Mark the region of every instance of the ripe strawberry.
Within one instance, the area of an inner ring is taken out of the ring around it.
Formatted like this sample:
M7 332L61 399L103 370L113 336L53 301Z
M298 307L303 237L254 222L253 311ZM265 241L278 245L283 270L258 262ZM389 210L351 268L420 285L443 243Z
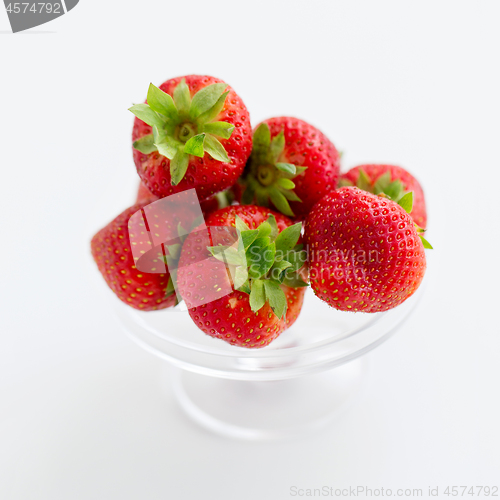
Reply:
M427 218L425 202L423 190L416 178L404 169L398 166L382 164L367 164L355 167L340 176L339 186L350 186L354 185L363 190L376 194L383 193L390 197L393 201L397 202L408 192L413 192L413 207L411 215L415 223L422 228L426 228Z
M122 301L134 308L147 311L170 307L176 305L176 297L174 293L167 296L166 290L169 282L170 273L155 274L138 271L135 265L130 246L128 224L130 217L144 206L152 201L137 204L127 209L96 234L91 240L91 249L93 257L100 271L108 285L118 297ZM162 259L162 255L160 251L155 258Z
M139 184L138 190L136 198L136 204L142 203L146 204L147 202L150 203L159 199L159 198L149 191L149 190L142 181Z
M432 248L419 234L413 221L403 207L390 200L353 187L344 187L325 196L311 211L305 223L305 239L308 245L311 286L318 297L335 308L344 311L361 311L370 313L388 310L400 304L413 294L421 283L426 267L424 247ZM410 212L412 194L408 193L400 202Z
M300 237L301 223L293 225L287 217L265 208L254 206L231 206L213 213L206 221L208 230L190 234L186 239L182 249L177 277L179 291L186 303L191 317L197 326L208 335L224 340L232 345L253 348L265 347L295 321L301 309L306 284L300 278L306 256L301 245L297 246Z
M194 187L201 201L234 184L242 172L251 151L252 141L249 114L241 99L230 86L215 77L191 75L181 78L175 78L165 82L158 88L151 84L148 91L147 104L138 104L129 109L136 115L132 136L134 161L139 175L148 189L157 196L162 197Z
M336 187L340 165L340 156L335 147L326 136L313 126L297 118L285 117L269 118L255 129L253 140L253 150L248 164L241 181L244 187L242 199L243 204L255 203L262 206L267 206L271 203L279 211L298 220L303 220L317 201Z
M140 203L147 204L151 203L159 199L159 198L150 192L143 182L140 182L138 190L136 199L136 203ZM200 202L201 209L205 217L214 211L219 209L219 200L217 196L213 196L206 200Z

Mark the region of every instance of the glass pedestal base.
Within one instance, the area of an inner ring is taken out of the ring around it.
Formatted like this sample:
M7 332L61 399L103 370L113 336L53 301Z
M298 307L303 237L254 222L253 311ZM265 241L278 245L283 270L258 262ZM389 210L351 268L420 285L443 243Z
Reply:
M168 371L168 376L172 383L175 395L184 412L199 425L215 433L236 439L261 440L288 439L311 433L327 425L357 398L367 379L367 358L360 358L334 369L311 375L307 375L297 378L273 381L247 381L224 379L202 375L171 367Z
M295 324L267 347L260 349L246 349L232 346L220 340L211 338L200 331L180 306L162 311L144 313L118 303L116 311L126 331L143 348L168 362L164 365L169 368L168 379L182 408L195 421L207 429L226 436L250 440L287 438L301 435L324 426L353 400L366 380L366 362L364 355L382 343L402 327L417 305L424 290L421 286L417 292L400 306L387 312L372 314L343 313L330 308L307 291L302 312Z

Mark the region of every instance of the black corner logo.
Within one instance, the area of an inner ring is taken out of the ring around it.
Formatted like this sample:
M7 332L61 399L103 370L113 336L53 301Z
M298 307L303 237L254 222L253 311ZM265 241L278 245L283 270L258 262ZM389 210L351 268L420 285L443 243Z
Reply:
M14 33L32 28L46 23L65 14L71 10L78 4L79 0L56 0L48 2L29 1L21 2L13 2L9 0L4 0L5 7L7 12L11 28Z

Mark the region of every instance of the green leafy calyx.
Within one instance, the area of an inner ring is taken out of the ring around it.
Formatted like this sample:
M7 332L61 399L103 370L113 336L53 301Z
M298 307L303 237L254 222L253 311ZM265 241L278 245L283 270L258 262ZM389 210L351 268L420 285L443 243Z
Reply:
M277 210L288 216L295 216L288 201L301 201L294 191L295 185L292 179L304 172L307 167L298 166L288 162L283 157L285 146L285 139L283 130L271 140L270 128L266 123L262 123L256 130L253 137L253 147L247 168L247 172L242 180L245 186L242 198L242 204L251 204L255 202L261 206L269 206L270 201Z
M414 224L417 231L419 237L425 249L433 249L433 246L425 239L423 235L426 231L427 230L422 228L416 224Z
M412 211L413 207L413 192L408 192L399 199L398 203L409 215ZM425 249L433 249L432 245L423 237L423 233L425 233L425 229L422 228L415 223L413 223L421 240Z
M397 202L406 194L405 187L401 181L402 180L397 179L393 181L391 179L391 172L387 171L381 175L374 181L372 182L366 173L363 169L359 169L359 173L356 182L356 187L365 191L378 195L384 196L396 202ZM341 179L339 182L339 187L349 186L353 185L348 179Z
M306 261L307 256L301 244L297 244L301 232L302 224L298 223L288 227L279 233L275 217L271 214L268 219L255 229L250 229L240 217L236 216L235 223L237 238L234 244L230 246L220 246L207 247L213 256L228 266L233 282L234 289L249 294L249 300L252 311L257 312L267 301L278 318L282 318L286 313L287 304L286 297L281 285L292 287L308 286L301 278L300 272Z
M226 83L216 83L203 88L191 97L188 85L184 79L176 87L172 97L155 86L150 84L147 97L147 104L136 104L129 109L134 115L153 128L153 133L142 137L133 143L134 148L145 154L149 154L156 151L170 160L171 183L176 186L183 178L187 170L190 155L200 157L207 153L215 160L223 162L230 162L226 151L219 139L229 139L235 127L232 123L217 120L224 106L228 93Z

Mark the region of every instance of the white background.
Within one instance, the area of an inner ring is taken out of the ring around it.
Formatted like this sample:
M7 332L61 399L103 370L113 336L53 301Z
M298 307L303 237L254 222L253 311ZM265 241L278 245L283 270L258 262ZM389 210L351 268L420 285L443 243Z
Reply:
M7 500L250 499L277 500L290 498L290 487L309 488L358 486L402 488L455 485L500 485L500 430L499 223L498 214L500 103L498 2L312 1L169 1L103 2L83 0L73 11L51 23L13 36L4 10L0 14L1 267L0 276L0 498ZM188 73L213 74L230 83L247 103L254 124L267 117L285 114L304 118L322 129L344 153L344 169L365 161L398 163L413 172L425 187L430 217L429 237L435 248L430 271L432 279L416 316L394 337L371 354L371 390L323 433L295 441L269 444L236 442L216 437L188 422L160 381L161 362L142 351L123 334L109 308L108 291L90 259L89 240L94 232L133 202L137 181L129 143L133 117L126 108L144 98L148 84Z

